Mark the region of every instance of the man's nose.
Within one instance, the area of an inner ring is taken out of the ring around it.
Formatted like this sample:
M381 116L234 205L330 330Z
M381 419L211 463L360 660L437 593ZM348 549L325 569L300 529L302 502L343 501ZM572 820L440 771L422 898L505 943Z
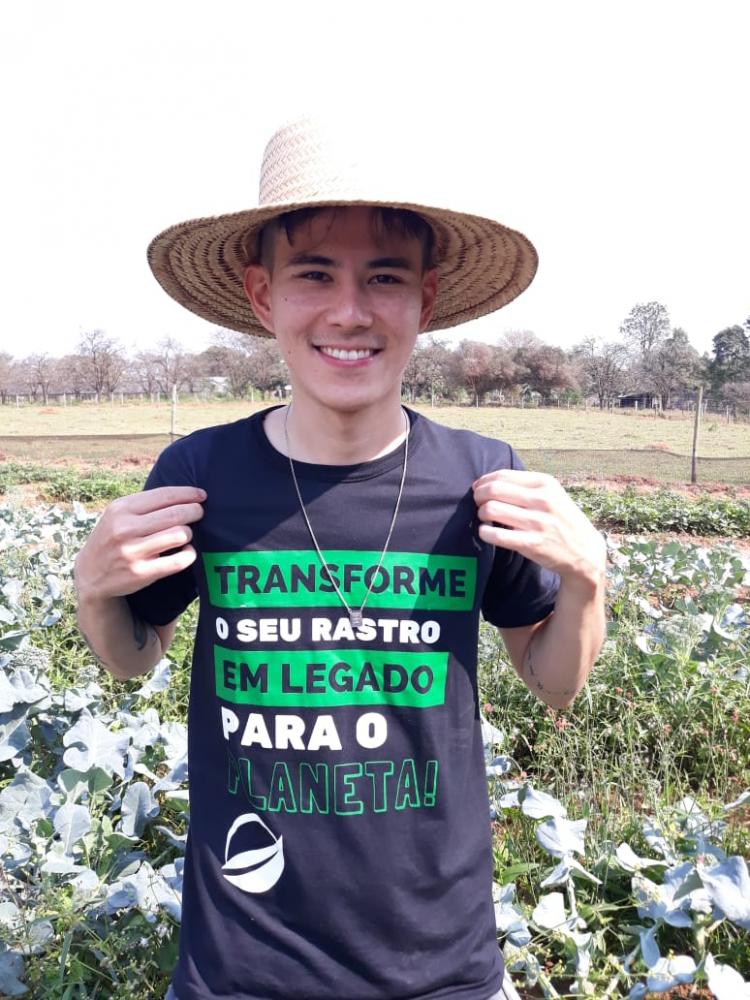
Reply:
M334 326L345 329L367 329L372 325L373 317L367 289L354 279L339 280L333 293L328 312L328 321Z

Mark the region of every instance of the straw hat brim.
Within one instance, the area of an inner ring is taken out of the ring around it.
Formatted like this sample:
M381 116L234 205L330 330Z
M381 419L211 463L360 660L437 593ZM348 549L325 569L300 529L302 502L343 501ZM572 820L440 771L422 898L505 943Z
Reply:
M524 235L493 220L480 216L411 203L382 202L374 200L337 200L276 204L225 215L187 221L166 229L154 238L148 249L148 260L155 277L170 296L194 313L219 326L255 335L269 336L256 317L245 294L242 280L247 263L245 247L253 245L259 229L275 216L301 208L355 205L370 205L412 210L427 220L434 230L439 274L438 292L428 332L449 328L493 312L513 300L530 285L539 263L534 247Z

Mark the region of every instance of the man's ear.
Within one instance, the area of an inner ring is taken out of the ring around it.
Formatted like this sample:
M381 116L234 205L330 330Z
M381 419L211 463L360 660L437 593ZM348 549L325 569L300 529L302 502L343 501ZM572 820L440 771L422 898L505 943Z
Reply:
M437 268L433 268L424 272L422 280L422 307L420 315L419 333L424 332L432 317L433 310L437 294L439 277Z
M269 333L275 334L271 304L271 281L270 274L262 264L252 264L245 268L243 285L245 293L258 320Z

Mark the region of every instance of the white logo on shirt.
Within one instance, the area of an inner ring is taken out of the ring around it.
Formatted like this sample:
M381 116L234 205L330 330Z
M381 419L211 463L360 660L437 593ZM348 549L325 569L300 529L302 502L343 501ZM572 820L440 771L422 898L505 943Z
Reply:
M273 887L280 877L284 869L283 837L276 837L260 817L252 812L240 816L234 821L227 834L225 853L225 863L222 867L222 873L228 881L243 891L250 893L262 893ZM242 851L230 858L230 846L233 836L241 827L251 823L258 823L266 830L273 841L265 847Z

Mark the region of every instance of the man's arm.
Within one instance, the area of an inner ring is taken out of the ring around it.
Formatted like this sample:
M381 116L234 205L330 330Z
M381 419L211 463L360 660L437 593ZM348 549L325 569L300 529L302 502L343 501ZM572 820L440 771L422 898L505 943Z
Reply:
M500 629L513 665L530 689L552 707L563 708L570 704L583 686L599 652L605 635L604 595L605 591L606 545L601 535L553 477L519 470L503 470L481 477L473 486L482 524L478 532L483 540L518 552L542 566L559 573L561 581L553 613L543 621L527 627Z
M78 601L77 618L79 629L90 650L101 664L119 679L126 680L146 672L154 667L165 654L172 640L178 619L164 626L149 625L137 618L124 597L115 597L103 600Z
M579 594L569 589L563 580L556 599L555 611L543 621L528 627L500 630L513 665L521 678L533 692L550 706L559 709L570 705L583 686L601 648L606 628L604 609L604 583L602 579L601 585Z
M174 635L176 620L162 626L148 625L133 614L125 597L157 580L181 571L195 562L196 552L190 542L192 531L190 524L202 517L205 492L193 487L161 487L118 499L107 507L77 557L74 570L79 628L87 644L99 661L118 679L127 679L152 669L164 654ZM161 553L181 546L180 550L165 556Z

